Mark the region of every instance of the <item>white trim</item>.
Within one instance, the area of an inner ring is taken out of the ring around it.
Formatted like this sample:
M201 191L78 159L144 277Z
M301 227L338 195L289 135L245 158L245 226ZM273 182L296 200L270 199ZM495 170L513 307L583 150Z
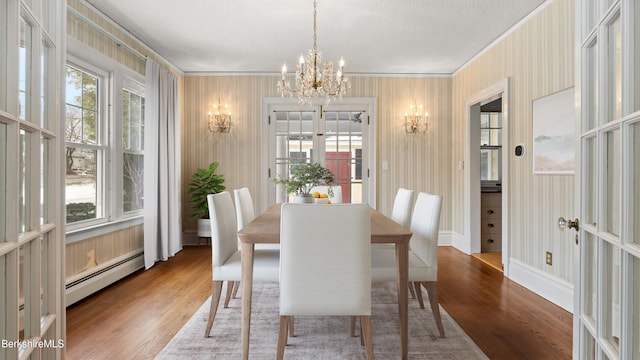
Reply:
M510 274L509 279L516 282L528 289L569 312L573 313L574 301L574 289L573 284L564 281L538 269L514 259L510 259Z
M387 78L452 78L452 73L371 73L357 72L355 73L345 73L346 76L364 77ZM193 71L191 72L184 72L184 76L196 76L200 77L207 76L274 76L281 77L281 71L267 72L253 72L247 71L243 72L223 71L218 72L214 71Z

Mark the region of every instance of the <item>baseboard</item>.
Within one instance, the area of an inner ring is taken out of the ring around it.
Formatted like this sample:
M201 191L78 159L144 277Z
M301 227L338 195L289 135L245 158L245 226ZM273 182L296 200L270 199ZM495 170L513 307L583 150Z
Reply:
M438 235L438 246L452 246L453 242L453 239L455 235L452 231L440 231Z
M144 267L144 258L142 250L140 250L120 257L109 262L78 275L68 278L66 286L66 306L71 305L80 300L98 291Z
M528 289L569 312L573 313L574 297L573 285L548 274L522 262L514 259L509 259L509 279L516 282Z
M450 232L451 234L451 243L450 245L468 255L472 254L471 253L471 249L470 244L466 242L464 236L456 232Z

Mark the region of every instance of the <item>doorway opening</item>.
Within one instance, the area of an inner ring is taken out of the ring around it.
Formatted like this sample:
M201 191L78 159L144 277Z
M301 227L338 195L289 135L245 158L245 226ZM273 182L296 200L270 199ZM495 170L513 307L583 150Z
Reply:
M508 277L509 263L508 188L509 143L508 88L509 79L505 79L465 100L466 122L466 141L465 156L463 165L465 186L464 191L465 210L463 251L478 258L504 273Z

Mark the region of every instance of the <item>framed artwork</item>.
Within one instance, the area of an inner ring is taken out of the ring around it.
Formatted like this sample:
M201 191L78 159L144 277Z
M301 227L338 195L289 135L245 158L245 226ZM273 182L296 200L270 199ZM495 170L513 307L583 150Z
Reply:
M575 110L574 87L550 95L533 100L533 174L574 174L575 168L575 151L574 147L575 135Z

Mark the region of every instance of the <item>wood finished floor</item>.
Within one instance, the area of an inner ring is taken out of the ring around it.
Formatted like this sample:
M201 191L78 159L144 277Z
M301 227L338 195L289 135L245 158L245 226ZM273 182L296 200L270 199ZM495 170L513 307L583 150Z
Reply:
M167 262L161 262L148 271L140 271L72 306L67 309L67 332L66 359L153 359L210 295L211 277L210 247L197 247L187 247ZM491 359L570 359L572 348L572 315L504 277L502 273L479 260L450 247L440 247L438 288L440 304Z

